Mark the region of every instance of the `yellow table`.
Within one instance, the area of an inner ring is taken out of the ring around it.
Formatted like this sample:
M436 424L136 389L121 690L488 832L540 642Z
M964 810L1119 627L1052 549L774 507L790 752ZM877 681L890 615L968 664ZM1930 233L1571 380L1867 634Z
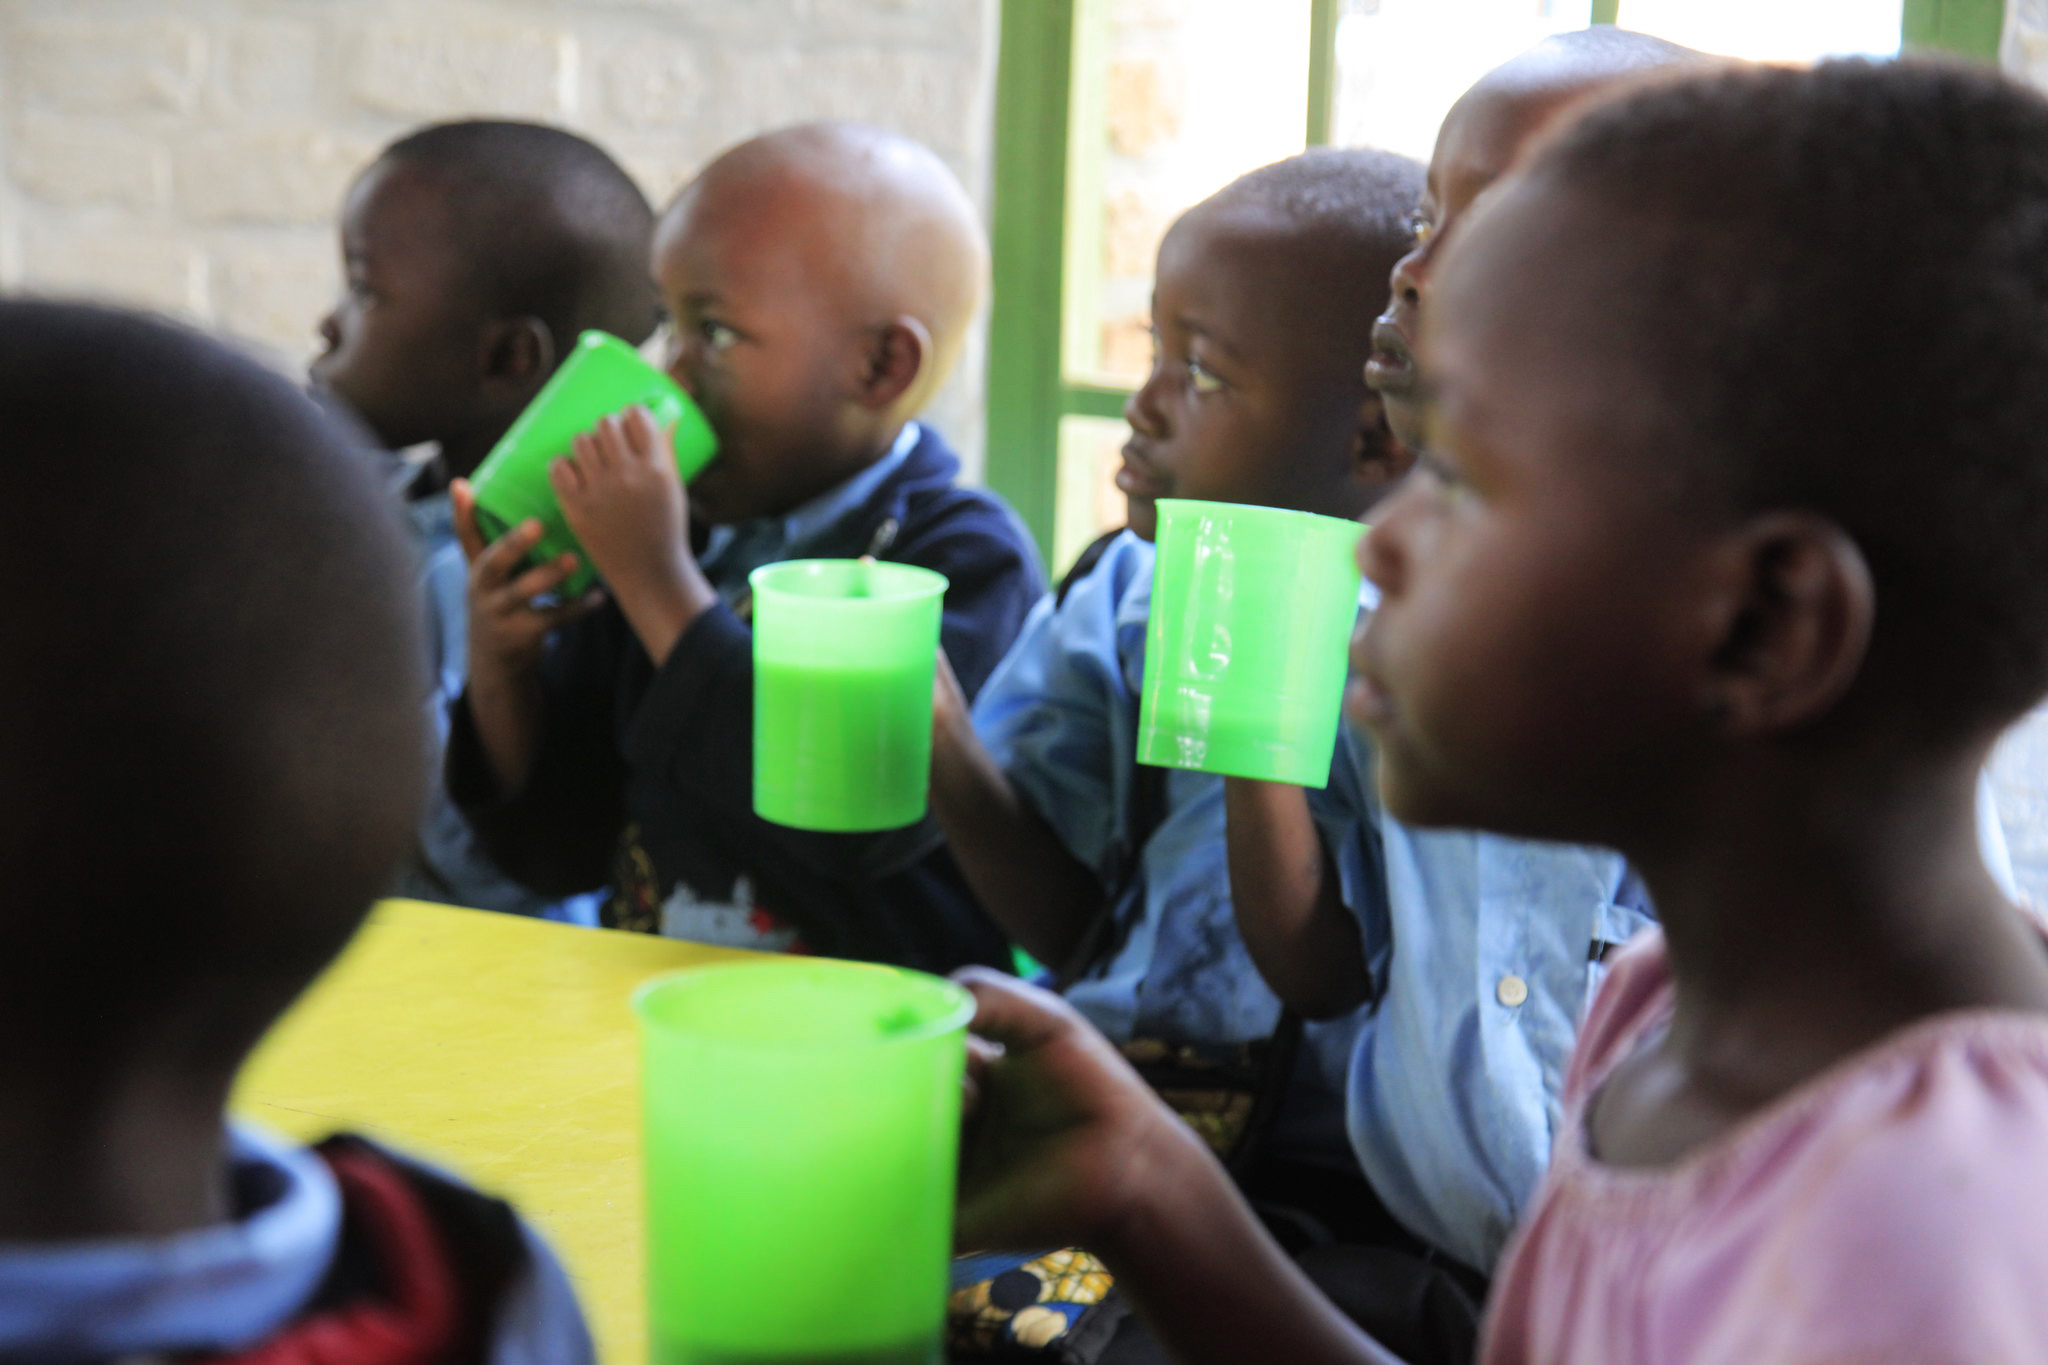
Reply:
M645 1360L637 1039L627 1001L637 984L665 970L755 956L635 934L586 929L415 902L382 903L337 964L271 1033L239 1079L237 1111L295 1137L310 1140L342 1126L387 1139L512 1200L563 1255L607 1363Z

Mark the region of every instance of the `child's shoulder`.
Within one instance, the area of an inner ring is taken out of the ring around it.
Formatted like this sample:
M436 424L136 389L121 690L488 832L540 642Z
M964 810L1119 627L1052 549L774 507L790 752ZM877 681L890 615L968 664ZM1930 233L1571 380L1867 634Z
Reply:
M937 543L970 547L985 557L993 556L1012 561L1027 569L1042 586L1043 575L1035 546L1023 522L1005 500L989 489L961 483L962 465L952 447L937 429L921 421L909 452L875 494L875 501L891 509L899 521L890 557L902 557L904 551Z
M1746 1170L1731 1169L1723 1192L1769 1189L1778 1216L1762 1219L1753 1292L1777 1298L1790 1331L1804 1321L1802 1349L1818 1343L1810 1358L1876 1358L1947 1360L2048 1359L2048 1228L2038 1213L2048 1206L2048 1017L2010 1012L1941 1015L1906 1029L1809 1086L1746 1143Z

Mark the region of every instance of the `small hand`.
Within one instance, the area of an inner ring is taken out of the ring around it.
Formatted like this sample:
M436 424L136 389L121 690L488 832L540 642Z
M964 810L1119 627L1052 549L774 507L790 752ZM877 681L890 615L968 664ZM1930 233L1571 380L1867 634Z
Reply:
M556 592L579 565L575 554L565 554L547 564L525 569L524 562L543 534L540 522L531 519L513 528L498 540L487 544L477 523L474 492L467 480L455 479L450 487L456 531L469 565L469 653L472 676L482 667L508 676L522 673L536 665L548 634L596 609L605 600L602 592L594 589L576 600L548 606L536 605L536 599Z
M956 1244L964 1250L1100 1244L1124 1222L1141 1197L1141 1176L1163 1166L1152 1153L1188 1141L1185 1128L1097 1031L1061 998L985 968L969 968L955 975L976 997L968 1092L971 1110L963 1139Z
M687 540L688 496L676 471L671 441L643 406L622 415L605 418L594 430L574 438L570 454L554 462L549 471L550 482L569 525L602 578L622 600L645 588L671 588L685 573L684 560L694 567Z

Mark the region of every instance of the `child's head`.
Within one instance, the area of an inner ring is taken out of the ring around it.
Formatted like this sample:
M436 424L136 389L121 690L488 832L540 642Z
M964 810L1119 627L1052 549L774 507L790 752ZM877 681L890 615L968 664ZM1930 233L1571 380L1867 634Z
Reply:
M659 315L645 272L654 214L625 171L595 145L564 130L517 121L465 121L426 127L393 143L355 182L344 205L341 229L346 285L342 301L319 325L325 349L312 366L313 379L343 398L389 448L437 440L453 475L467 474L519 413L585 329L602 328L637 344L652 333Z
M13 585L14 646L0 656L0 714L8 718L0 769L0 1029L10 1041L0 1065L15 1119L85 1123L115 1096L215 1112L243 1052L347 938L390 874L414 827L427 747L418 704L424 688L407 545L366 455L289 383L195 334L134 315L76 305L0 301L0 426L17 473L0 513L0 575Z
M696 398L719 436L720 453L690 486L694 514L715 524L785 513L839 483L884 454L901 429L933 396L957 360L986 281L988 248L974 206L953 174L925 146L863 124L829 123L795 127L755 138L722 154L683 190L661 219L656 235L653 271L676 334L671 373Z
M1433 383L1430 456L1383 510L1363 555L1384 602L1354 653L1363 677L1351 710L1380 736L1388 805L1403 817L1624 846L1687 809L1789 788L1827 809L1885 791L1954 790L1966 811L1971 778L1997 732L2048 684L2048 101L1988 73L1941 65L1832 63L1815 70L1742 69L1647 87L1591 110L1469 218L1438 263L1423 361Z
M1261 504L1355 518L1406 468L1407 455L1388 440L1380 411L1362 378L1373 318L1386 301L1388 270L1408 244L1408 215L1421 190L1422 167L1408 158L1373 150L1318 150L1254 170L1187 212L1171 228L1160 248L1152 308L1156 350L1152 374L1125 406L1133 432L1117 482L1129 498L1131 528L1149 539L1155 531L1157 498L1178 497Z
M1383 396L1393 433L1404 443L1418 447L1423 437L1413 352L1436 248L1477 196L1509 169L1528 144L1564 111L1595 93L1658 68L1707 60L1699 53L1651 36L1607 25L1551 37L1487 74L1459 99L1444 120L1433 151L1426 186L1415 212L1412 243L1395 268L1389 306L1376 326L1368 382Z

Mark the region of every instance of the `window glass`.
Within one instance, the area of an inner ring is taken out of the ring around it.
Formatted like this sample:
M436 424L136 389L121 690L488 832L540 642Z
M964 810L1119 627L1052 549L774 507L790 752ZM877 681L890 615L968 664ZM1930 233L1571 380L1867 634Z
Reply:
M1824 56L1852 54L1893 55L1901 48L1902 0L1722 0L1620 0L1619 23L1703 50L1753 60L1807 62Z

